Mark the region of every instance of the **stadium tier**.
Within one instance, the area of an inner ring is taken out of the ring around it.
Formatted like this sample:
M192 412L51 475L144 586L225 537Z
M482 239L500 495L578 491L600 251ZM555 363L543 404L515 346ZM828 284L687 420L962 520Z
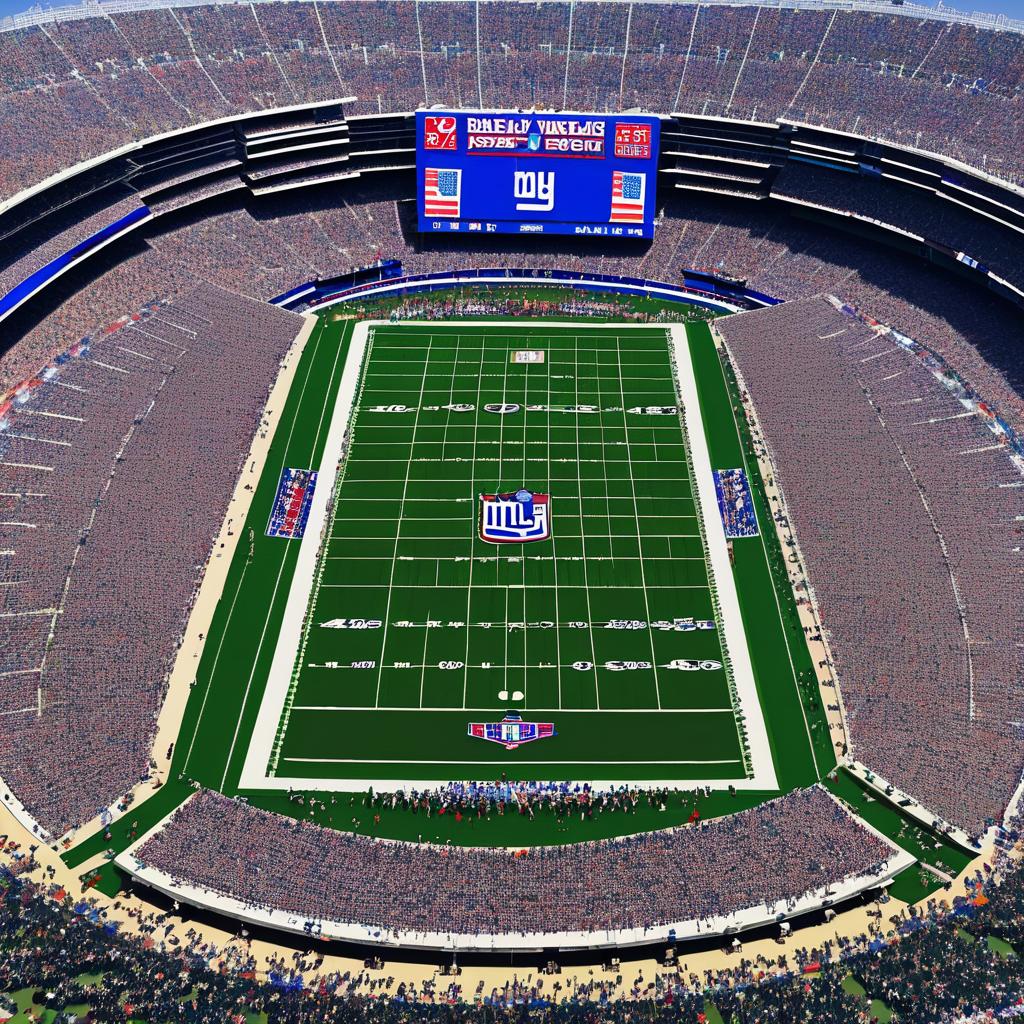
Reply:
M1013 565L1019 552L1019 475L981 418L970 415L923 361L888 337L850 318L820 298L733 317L720 327L764 432L796 536L807 561L817 603L835 657L855 750L892 784L917 795L931 809L977 833L999 816L1024 767L1020 728L1015 719L1022 668L1015 606L1006 603L996 567Z
M244 455L282 358L301 327L299 317L206 284L180 296L173 305L155 304L113 328L80 341L25 386L28 391L6 405L0 447L5 486L3 625L5 729L0 774L45 831L56 836L101 812L147 775L155 718L165 694L167 675ZM41 761L25 756L28 750L48 751Z
M698 953L752 928L778 939L876 898L898 912L794 957L809 981L738 997L757 974L751 963L658 982L659 1020L791 1020L868 1012L833 965L850 958L906 1021L967 1021L978 1006L965 998L912 1005L875 955L885 944L958 934L947 909L923 901L955 883L968 897L951 912L1018 939L1022 898L1011 889L1012 929L982 902L1006 875L1024 791L1024 607L1020 597L1024 491L1024 23L897 3L465 2L461 0L260 0L248 4L103 1L0 19L0 804L0 907L0 1021L18 979L62 993L101 1006L136 1021L225 1019L221 997L286 1022L305 961L222 950L203 931L169 939L183 903L200 908L200 927L252 927L296 946L526 954L637 947L674 961L676 941ZM45 935L68 908L115 933L128 918L147 934L139 950L82 942L95 958L69 981L11 952L33 929ZM984 1009L1024 995L973 947L955 989L997 974ZM119 960L143 974L149 953L183 982L116 987ZM332 998L365 991L340 971L313 991L323 1019L343 1019ZM494 1004L551 1009L540 989L517 979ZM405 1024L402 1006L368 1000L347 1018ZM172 907L161 941L141 901ZM127 900L90 906L75 885Z
M205 5L148 9L118 5L89 19L50 11L0 34L1 116L5 137L20 124L33 124L34 131L0 153L0 191L6 198L62 169L144 137L240 113L353 97L348 114L403 112L436 104L594 110L646 109L768 122L779 117L854 132L956 157L1010 180L1021 180L1024 168L1019 148L1005 143L1021 130L1018 94L1024 74L1017 33L911 15L898 8L860 10L680 4L543 3L525 15L517 4L431 3L422 10L413 2L265 3L246 6Z
M324 931L339 923L359 925L369 934L385 933L390 944L416 944L426 938L525 935L549 944L561 932L568 943L592 932L647 932L694 921L712 931L716 921L764 905L767 920L809 893L861 876L867 884L881 880L899 851L860 825L819 786L700 827L656 832L625 839L522 851L467 850L386 842L349 835L273 815L206 791L195 796L137 850L138 871L157 870L179 895L189 886L207 890L212 897L230 897L257 911L285 912Z

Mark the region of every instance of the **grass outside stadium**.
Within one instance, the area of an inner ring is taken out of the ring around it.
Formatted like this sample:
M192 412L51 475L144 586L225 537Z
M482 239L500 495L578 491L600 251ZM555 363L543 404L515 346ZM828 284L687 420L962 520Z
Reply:
M837 760L781 548L728 365L720 357L703 311L677 306L665 326L514 319L499 323L364 322L325 310L305 345L237 546L192 685L167 782L103 832L77 845L64 856L72 868L106 851L111 858L161 821L200 784L281 814L386 838L516 847L593 840L685 823L697 807L704 818L735 812L828 776ZM505 813L464 819L367 806L367 792L497 779L663 785L673 790L663 809L641 802L633 813L605 813L586 820ZM709 535L723 530L717 511L698 499L695 448L711 470L745 469L760 530L732 541L724 576L712 564ZM550 538L523 544L492 544L481 538L480 496L523 489L550 496ZM322 550L312 521L303 541L266 534L282 472L316 468L327 517ZM827 783L868 821L923 859L959 870L969 858L866 797L843 773ZM554 727L556 735L511 749L467 735L471 723L498 723L508 711ZM914 900L938 887L941 880L914 867L895 879L893 893ZM347 428L336 484L328 444L334 417ZM745 704L735 685L738 653L748 658L752 689ZM293 594L303 545L315 568L311 585ZM722 592L731 588L739 611L730 633L720 619ZM346 371L359 379L351 412L336 405ZM97 875L100 888L113 893L124 879L110 862ZM269 694L275 656L288 662L281 696ZM280 648L286 620L297 618L299 643ZM513 352L544 352L543 362L515 364ZM679 395L690 379L700 412ZM689 620L715 623L715 629L677 628ZM763 736L760 770L749 738Z

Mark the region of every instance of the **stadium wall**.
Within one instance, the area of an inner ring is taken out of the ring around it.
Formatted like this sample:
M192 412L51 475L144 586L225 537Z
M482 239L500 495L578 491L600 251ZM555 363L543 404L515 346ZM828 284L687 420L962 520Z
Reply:
M299 297L298 302L318 309L356 300L434 292L475 284L489 286L522 285L564 287L599 293L640 296L689 303L722 313L737 312L743 307L705 293L664 283L633 278L565 271L525 270L512 272L504 268L492 268L440 274L421 274L359 285L340 292L330 291L322 295ZM776 301L752 300L759 307Z

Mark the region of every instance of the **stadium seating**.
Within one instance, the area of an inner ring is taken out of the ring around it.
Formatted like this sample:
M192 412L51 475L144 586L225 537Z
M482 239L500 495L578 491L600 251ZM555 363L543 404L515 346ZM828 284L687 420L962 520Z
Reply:
M5 412L0 444L6 490L2 577L4 670L20 674L2 677L0 705L5 725L0 751L0 774L47 833L56 836L98 814L148 774L150 746L171 663L205 563L278 366L302 324L297 316L202 283L170 303L158 304L92 335L31 380Z
M520 857L504 851L386 842L343 833L269 813L205 790L186 803L136 852L140 862L182 882L237 899L257 909L281 909L308 919L359 924L402 932L442 932L462 935L638 929L696 919L704 921L765 903L777 913L794 900L835 880L878 875L895 850L861 825L818 786L703 825L644 834L626 839L535 849Z
M352 0L312 10L304 3L168 8L65 21L48 12L36 25L0 33L0 137L31 123L34 130L0 152L0 200L64 168L130 141L231 114L355 95L350 114L404 111L439 103L597 110L634 107L765 120L780 117L861 133L953 156L1015 182L1024 178L1024 154L1003 142L1022 132L1019 96L1024 67L1015 33L927 19L854 10L763 10L755 6L633 5L594 3L575 11L569 3L546 3L525 14L514 4L481 5L478 24L472 10L459 3L432 4L430 18L417 18L415 3Z
M1024 621L1019 603L1008 598L1019 559L1019 525L1024 509L1016 469L981 417L969 414L917 356L818 298L728 318L719 327L745 381L771 453L832 651L848 715L854 754L901 790L914 794L928 809L976 834L1000 818L1024 768L1024 739L1018 722L1024 659L1018 640Z
M1019 314L990 294L912 258L786 215L778 206L666 195L650 246L474 238L432 243L415 238L412 175L389 172L327 190L218 203L157 222L130 251L4 338L0 361L0 491L0 775L51 837L91 819L148 774L151 736L173 657L261 406L300 321L264 301L298 283L394 257L412 274L491 265L604 272L677 282L684 267L726 273L791 303L721 325L763 423L831 641L858 757L934 811L975 834L1001 815L1024 767L1021 728L1020 492L985 426L967 417L924 364L814 295L831 293L927 346L970 382L1009 424L1024 427ZM0 140L0 202L72 165L157 133L250 111L356 96L345 112L368 115L437 103L654 110L808 122L937 152L980 168L1018 190L1024 183L1023 119L1024 51L1017 34L898 13L652 3L430 4L428 18L409 1L286 2L132 10L70 20L46 12L35 26L0 32ZM473 933L526 930L514 899L529 903L530 929L621 928L731 912L764 900L780 905L830 880L877 873L889 849L815 788L704 827L510 858L502 854L390 845L322 830L202 792L142 848L143 861L178 878L263 907L413 931L445 926ZM1007 228L984 229L951 204L854 177L839 201L825 171L790 162L774 181L776 194L846 210L965 250L1011 280L1024 281L1019 237ZM0 295L44 263L144 201L118 185L81 215L53 213L0 259ZM233 159L159 181L158 213L235 186ZM297 111L287 123L312 125L313 111ZM259 871L238 864L243 841Z

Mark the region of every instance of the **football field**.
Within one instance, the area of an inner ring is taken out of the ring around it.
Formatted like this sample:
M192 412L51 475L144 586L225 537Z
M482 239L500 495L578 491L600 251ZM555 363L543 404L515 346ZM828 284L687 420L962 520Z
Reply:
M240 787L325 789L496 777L603 782L654 781L775 790L776 774L761 704L767 662L749 641L745 622L769 597L748 594L733 566L715 496L713 465L704 425L730 411L724 382L716 394L698 386L685 327L491 324L377 324L356 326L330 414L323 454L319 474L304 537L273 543L301 546L240 781ZM519 739L497 725L510 712L535 725L541 738L511 746L472 733ZM736 546L763 544L754 536L733 540Z

